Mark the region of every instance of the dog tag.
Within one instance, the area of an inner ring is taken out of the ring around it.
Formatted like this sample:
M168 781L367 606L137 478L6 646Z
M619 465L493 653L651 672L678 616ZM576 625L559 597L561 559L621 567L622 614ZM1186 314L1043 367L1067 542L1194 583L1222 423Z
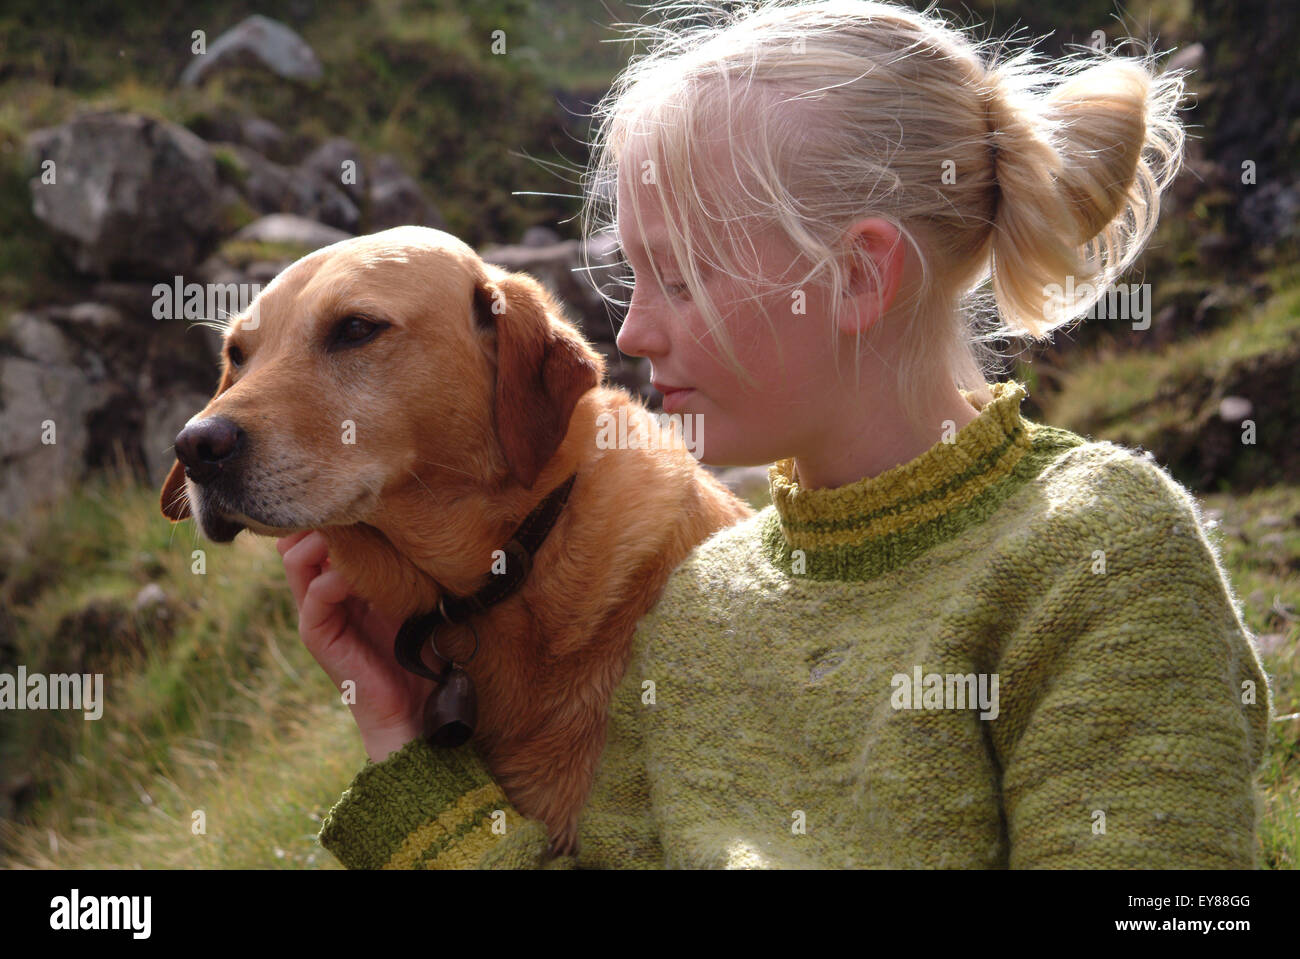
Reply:
M477 715L476 691L470 675L458 667L452 666L443 672L439 686L431 692L425 704L423 729L426 738L434 745L457 748L470 738L476 725Z

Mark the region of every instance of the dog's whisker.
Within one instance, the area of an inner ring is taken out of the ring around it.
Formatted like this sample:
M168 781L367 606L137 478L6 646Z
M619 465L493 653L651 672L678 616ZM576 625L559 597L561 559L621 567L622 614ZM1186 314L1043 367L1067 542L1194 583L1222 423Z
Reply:
M416 480L436 501L437 498L430 488L423 482L415 471L408 468L408 471Z
M474 478L472 474L468 472L446 464L438 463L433 461L419 460L419 462L455 471Z

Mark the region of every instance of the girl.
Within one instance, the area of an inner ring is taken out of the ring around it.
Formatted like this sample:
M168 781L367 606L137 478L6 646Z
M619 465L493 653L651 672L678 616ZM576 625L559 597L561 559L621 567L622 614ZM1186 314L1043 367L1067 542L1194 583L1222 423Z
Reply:
M618 346L650 360L667 410L703 417L707 463L770 463L771 506L699 546L677 570L633 640L633 656L609 711L608 738L572 856L549 856L544 828L516 814L473 748L435 749L419 738L419 685L390 659L397 624L360 607L329 564L320 534L297 534L280 541L304 640L331 677L388 690L352 708L371 758L325 821L320 840L348 867L1252 867L1255 853L1253 773L1262 759L1269 709L1268 683L1194 499L1147 457L1022 418L1023 383L986 383L987 343L1002 335L1046 336L1093 305L1139 253L1155 225L1160 195L1181 164L1180 75L1155 73L1150 60L1086 55L1043 64L1027 51L1001 63L932 13L859 0L749 4L689 29L662 28L657 48L628 67L602 105L588 215L615 197L614 226L637 278ZM990 275L994 303L973 299Z

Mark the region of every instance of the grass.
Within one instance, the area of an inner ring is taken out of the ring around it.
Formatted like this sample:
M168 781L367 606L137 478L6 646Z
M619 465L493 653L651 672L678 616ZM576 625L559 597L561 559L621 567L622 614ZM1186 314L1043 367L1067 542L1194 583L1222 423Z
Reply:
M220 248L219 252L222 258L233 265L242 268L253 262L266 261L295 261L308 253L312 252L312 248L302 247L296 244L245 240L227 240Z
M11 618L12 659L34 672L103 671L106 706L99 721L65 710L15 712L6 717L0 747L5 769L30 771L30 827L0 820L0 848L7 866L41 868L200 868L338 867L314 840L322 816L366 758L344 704L297 638L295 612L273 541L247 539L222 548L196 543L192 523L173 527L157 512L157 492L109 475L29 518L4 541L2 589ZM162 586L166 601L137 611L136 594L150 582ZM204 572L195 573L196 550L203 550Z
M1068 372L1058 377L1058 391L1038 394L1037 418L1088 437L1152 451L1177 480L1190 488L1216 492L1243 491L1290 481L1300 467L1293 435L1300 399L1300 267L1292 263L1273 269L1267 278L1271 292L1258 306L1241 298L1225 306L1221 323L1203 334L1176 341L1158 352L1130 346L1120 351L1111 346L1072 353ZM1220 418L1221 400L1230 396L1244 396L1251 405L1246 419L1231 423Z
M1300 578L1295 574L1300 567L1300 486L1278 486L1255 491L1247 495L1211 494L1199 498L1233 586L1243 605L1243 620L1260 639L1262 658L1273 692L1275 721L1259 782L1266 809L1260 828L1261 864L1266 868L1300 869L1300 655Z
M1178 342L1157 354L1139 350L1105 351L1078 364L1065 376L1063 390L1046 405L1047 414L1054 425L1103 431L1112 426L1124 427L1126 444L1144 445L1188 414L1177 388L1198 380L1216 380L1255 357L1296 348L1300 341L1300 267L1292 265L1274 272L1274 294L1259 308L1242 310L1239 319L1203 336Z

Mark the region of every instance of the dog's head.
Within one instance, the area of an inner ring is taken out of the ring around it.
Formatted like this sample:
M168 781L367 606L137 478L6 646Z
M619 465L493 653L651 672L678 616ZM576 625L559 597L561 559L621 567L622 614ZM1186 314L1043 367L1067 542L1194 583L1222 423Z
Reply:
M177 459L161 490L161 511L174 522L194 516L207 538L227 543L242 529L273 537L300 530L371 522L383 512L387 497L417 484L436 498L470 487L491 488L512 482L529 489L560 446L579 398L600 382L605 362L564 319L556 303L534 278L486 264L464 242L437 230L407 226L336 243L301 259L284 271L228 326L223 345L222 374L216 395L175 437Z

